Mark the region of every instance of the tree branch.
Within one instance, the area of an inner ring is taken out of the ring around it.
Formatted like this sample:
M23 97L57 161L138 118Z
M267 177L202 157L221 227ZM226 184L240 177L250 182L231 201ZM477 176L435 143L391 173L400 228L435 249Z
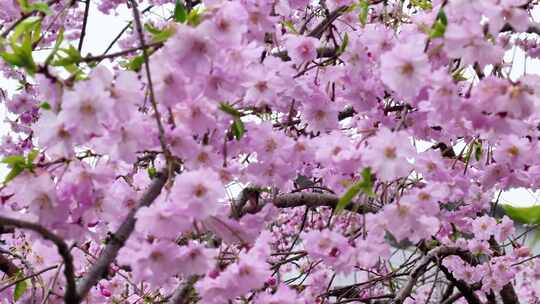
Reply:
M150 99L154 112L155 117L159 132L159 140L164 154L168 164L171 158L171 154L167 147L165 137L165 133L164 128L162 124L161 117L157 107L157 103L154 92L150 69L149 57L147 47L144 36L143 29L141 22L140 15L137 2L133 0L129 0L130 5L131 3L135 23L139 38L140 44L142 49L145 66L145 70L147 78L149 94L150 94Z
M101 253L94 265L83 278L77 286L77 293L81 299L84 299L87 294L90 290L107 272L110 264L114 261L117 256L119 251L123 246L135 228L136 219L135 217L136 213L140 208L151 205L160 194L164 186L168 179L168 170L163 170L163 172L159 172L139 201L138 205L131 210L124 221L114 234Z
M191 276L185 281L180 284L178 288L174 293L171 298L168 302L168 304L187 304L189 300L189 295L192 289L193 289L193 285L197 282L198 278L197 276Z
M79 297L77 296L75 280L75 272L73 264L73 258L67 245L63 239L42 226L38 224L21 220L9 218L0 215L0 226L11 226L19 228L31 230L39 234L44 238L53 242L56 246L60 255L64 261L64 274L67 282L67 286L64 298L65 303L79 303Z
M86 0L84 15L84 16L81 33L79 39L78 50L80 54L81 51L83 46L84 40L86 33L87 24L89 15L90 1L91 0Z
M444 258L451 255L459 255L460 257L466 254L462 249L455 247L450 247L442 246L433 249L426 254L419 262L417 262L414 268L411 272L409 276L407 283L401 288L394 299L389 303L394 304L400 304L404 302L410 295L419 278L425 273L429 264L433 261L440 262ZM447 275L442 265L439 265L439 268ZM453 282L458 288L461 286L458 286L459 282L455 281L457 282ZM465 295L465 291L461 293ZM476 304L481 304L479 303L473 302ZM447 268L446 270L449 274Z
M15 29L19 24L28 18L32 16L38 12L39 11L32 11L27 13L23 13L20 18L13 22L5 31L0 34L0 37L5 38L9 35L11 31ZM47 5L51 6L59 2L61 0L51 0L47 2Z
M18 284L18 283L35 277L50 270L58 268L58 265L54 265L46 268L30 275L24 277L20 277L20 278L1 288L0 289L0 293L9 288L13 286ZM68 302L66 299L66 303L71 303L69 302Z
M314 208L324 206L334 208L336 207L340 197L336 195L323 193L303 192L297 193L283 194L275 197L272 202L277 208L291 208L303 206ZM346 209L360 214L375 213L380 209L365 203L353 202L346 207Z
M322 35L335 20L339 17L346 12L349 7L347 6L340 6L333 11L320 23L311 31L307 35L313 37L317 38L321 38Z
M482 304L480 300L476 294L475 295L475 291L481 287L476 288L475 286L470 286L463 281L455 279L454 277L446 267L440 264L439 267L449 281L456 286L456 287L460 292L461 295L458 299L462 296L466 299L467 303L472 304Z
M19 270L19 268L8 258L4 255L0 253L0 271L4 272L8 277L12 277L12 276L16 275Z

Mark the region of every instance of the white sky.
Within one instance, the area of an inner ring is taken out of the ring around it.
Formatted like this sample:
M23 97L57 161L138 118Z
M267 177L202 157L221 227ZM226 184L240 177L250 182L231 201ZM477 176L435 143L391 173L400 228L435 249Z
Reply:
M94 55L102 54L110 43L131 19L131 12L124 7L116 16L102 14L97 9L95 3L92 3L87 26L87 32L83 48L82 54L92 53ZM536 73L540 74L540 60L535 60L528 58L524 62L524 53L521 49L516 49L515 56L512 51L507 53L507 60L510 61L514 55L514 67L512 68L511 77L516 78L523 74L525 69L530 73ZM530 205L540 202L539 193L534 193L527 189L515 189L506 192L501 195L501 202L516 205ZM16 83L1 78L3 88L7 88L12 90L16 87ZM0 121L0 136L6 134L9 129L5 122ZM164 16L168 15L166 8L159 8L153 14ZM533 18L540 21L540 9L533 10ZM6 166L0 166L0 181L6 173ZM6 117L6 112L4 106L0 106L0 117ZM112 50L112 52L119 50L116 46ZM147 6L141 5L141 9Z

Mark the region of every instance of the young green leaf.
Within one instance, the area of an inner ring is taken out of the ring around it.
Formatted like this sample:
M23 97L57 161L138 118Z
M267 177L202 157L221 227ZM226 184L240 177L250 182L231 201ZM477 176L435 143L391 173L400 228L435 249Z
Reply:
M196 26L200 24L202 20L202 15L204 10L202 6L198 5L199 6L194 7L189 13L187 17L187 24L188 24L192 26Z
M176 3L174 11L174 19L176 22L185 23L188 17L187 10L182 0L176 0Z
M431 10L432 8L432 4L430 1L426 0L410 0L411 5L412 5L419 8L423 10Z
M62 48L57 51L62 54L57 56L59 58L52 62L53 67L54 66L59 66L66 67L70 65L79 63L83 58L82 57L80 53L74 46L71 45L67 48Z
M55 43L51 52L45 61L45 65L48 65L54 58L59 50L60 46L64 39L64 29L65 28L61 27L57 35L57 37Z
M290 20L284 20L286 21L282 21L283 26L291 32L291 33L298 34L298 32L294 26L294 23Z
M220 103L219 109L222 111L235 117L241 117L242 115L242 113L238 110L234 108L230 105L226 103Z
M444 11L441 9L437 15L436 21L435 22L431 30L430 37L431 38L436 38L443 37L446 31L446 26L447 28L448 22L447 17Z
M50 14L51 12L48 4L44 2L39 2L30 4L27 0L17 0L17 2L23 13L41 12L46 14Z
M342 43L339 48L338 50L338 54L343 54L347 47L349 42L349 38L347 33L345 33L343 39Z
M33 162L39 154L39 150L35 149L34 149L30 151L27 156L27 166L29 167L33 167Z
M157 169L155 167L151 166L152 167L148 167L147 172L150 178L152 179L156 177L157 175Z
M14 302L17 302L24 294L27 291L28 287L26 280L24 280L19 282L15 285L15 289L13 294L13 298Z
M141 55L133 57L131 60L122 64L122 66L129 70L135 71L139 71L142 66L144 63L144 56Z
M476 161L480 161L482 157L483 152L482 148L482 144L481 142L477 142L475 146L475 157Z
M344 210L351 201L361 192L362 192L368 196L373 196L373 177L369 167L363 170L361 174L362 180L356 183L348 189L345 193L339 200L335 209L335 213L337 214Z
M232 131L234 136L237 140L240 140L245 133L245 129L244 125L242 121L239 117L236 117L233 122L231 126Z
M369 11L369 2L366 0L360 0L358 6L360 10L358 17L361 25L364 26L366 25Z
M507 215L514 220L524 224L540 224L540 206L521 207L517 207L505 204L501 205Z
M42 19L41 18L36 16L32 16L25 19L17 25L13 31L13 33L10 38L11 43L13 44L17 42L21 36L22 36L26 33L30 33L36 30L37 26L41 23Z
M51 110L51 106L50 103L46 102L42 102L39 106L39 108L43 109L44 110Z
M16 155L10 155L12 156L7 156L3 158L1 162L11 167L18 165L24 165L25 163L25 158L24 156Z

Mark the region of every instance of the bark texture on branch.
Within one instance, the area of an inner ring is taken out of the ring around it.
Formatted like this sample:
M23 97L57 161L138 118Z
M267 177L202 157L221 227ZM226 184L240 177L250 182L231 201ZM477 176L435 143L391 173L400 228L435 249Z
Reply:
M189 296L194 285L198 279L197 276L192 276L185 281L181 283L168 302L168 304L185 304L189 303Z
M323 193L303 192L296 193L284 194L275 197L272 202L277 208L291 208L305 206L311 208L321 207L324 206L332 208L336 207L340 197L336 195ZM360 214L375 213L379 211L379 209L366 203L352 202L346 206L346 209Z
M4 272L8 277L12 277L12 276L16 275L19 270L17 266L8 258L4 255L0 253L0 271Z
M168 174L167 170L164 170L158 174L141 198L137 206L131 210L122 224L113 235L109 242L102 251L94 265L87 273L77 286L77 293L82 300L85 297L89 291L107 272L110 265L116 258L120 249L122 248L134 229L136 221L135 215L140 208L151 205L161 192L168 179Z
M467 253L461 249L456 247L450 247L442 246L433 249L426 254L415 266L409 275L407 283L401 288L394 299L388 302L392 304L402 304L410 295L419 278L426 272L428 265L432 262L436 262L441 270L451 282L458 288L469 303L474 304L481 304L481 303L474 293L474 291L463 282L456 280L448 270L444 266L440 265L442 259L448 256L457 255L463 258L468 259Z

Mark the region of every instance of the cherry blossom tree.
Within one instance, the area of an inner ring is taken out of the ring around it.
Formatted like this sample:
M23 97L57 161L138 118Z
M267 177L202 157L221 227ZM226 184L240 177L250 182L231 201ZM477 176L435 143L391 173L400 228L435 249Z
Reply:
M540 226L540 209L534 206L521 208L500 203L501 193L513 188L540 189L540 77L531 69L515 74L516 67L540 58L540 26L532 20L538 0L229 0L1 0L0 9L1 98L9 128L1 142L2 162L7 169L0 191L0 303L202 303L206 304L421 303L540 303L540 264L526 237ZM106 16L127 10L131 20L102 54L84 52L94 5ZM7 81L19 87L7 89Z

